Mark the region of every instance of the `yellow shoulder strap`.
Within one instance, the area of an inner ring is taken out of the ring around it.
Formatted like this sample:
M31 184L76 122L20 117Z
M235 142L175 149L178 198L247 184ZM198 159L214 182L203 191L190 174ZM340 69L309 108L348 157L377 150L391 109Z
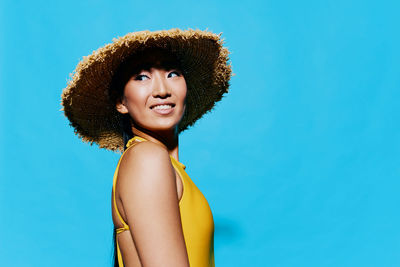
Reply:
M117 228L116 231L118 235L119 233L129 229L129 227L122 218L119 211L117 207L115 193L116 189L116 185L118 174L119 166L123 155L122 154L121 158L118 163L116 173L115 171L113 182L113 202L115 211L120 221L123 225L123 227L121 228Z

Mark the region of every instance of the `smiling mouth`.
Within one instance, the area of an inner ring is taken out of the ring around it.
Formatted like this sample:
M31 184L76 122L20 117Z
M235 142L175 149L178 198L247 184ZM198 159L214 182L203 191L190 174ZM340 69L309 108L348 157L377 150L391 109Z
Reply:
M167 110L172 108L175 107L175 104L157 104L159 105L154 105L150 107L151 109L158 110Z

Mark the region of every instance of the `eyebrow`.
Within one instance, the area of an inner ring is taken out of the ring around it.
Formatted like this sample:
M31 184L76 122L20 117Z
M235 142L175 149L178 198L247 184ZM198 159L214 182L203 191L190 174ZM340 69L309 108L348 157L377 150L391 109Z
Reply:
M173 62L142 62L136 65L135 64L130 66L125 69L125 73L130 76L136 75L140 73L142 71L150 71L152 67L153 68L158 68L163 69L167 71L175 69L181 72L183 71L179 68L177 63Z

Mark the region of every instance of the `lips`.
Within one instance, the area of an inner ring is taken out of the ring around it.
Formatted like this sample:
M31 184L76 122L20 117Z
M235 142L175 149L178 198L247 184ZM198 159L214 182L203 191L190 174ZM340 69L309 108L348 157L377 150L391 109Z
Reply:
M156 114L161 115L159 116L164 116L172 114L174 110L175 104L170 102L164 102L162 103L158 103L151 106L150 107L151 110Z
M174 103L167 102L163 102L165 103L161 103L155 104L150 106L150 109L159 110L165 110L170 109L176 106L175 105Z

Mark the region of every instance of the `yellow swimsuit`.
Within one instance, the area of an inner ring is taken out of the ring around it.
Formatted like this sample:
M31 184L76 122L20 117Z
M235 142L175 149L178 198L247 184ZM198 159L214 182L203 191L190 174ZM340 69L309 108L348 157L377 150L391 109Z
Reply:
M201 192L193 182L185 171L185 166L170 155L172 165L182 180L183 188L183 194L179 203L180 212L183 231L185 241L190 265L192 267L214 267L214 224L211 210L207 201ZM124 154L123 154L119 161L114 175L113 188L113 202L116 213L123 226L124 227L116 229L117 235L122 232L129 229L129 227L122 218L117 208L115 197L115 190L120 162ZM136 136L127 142L127 149L142 141L147 141L146 139ZM120 267L124 267L122 257L118 243L118 235L116 240L118 262Z

